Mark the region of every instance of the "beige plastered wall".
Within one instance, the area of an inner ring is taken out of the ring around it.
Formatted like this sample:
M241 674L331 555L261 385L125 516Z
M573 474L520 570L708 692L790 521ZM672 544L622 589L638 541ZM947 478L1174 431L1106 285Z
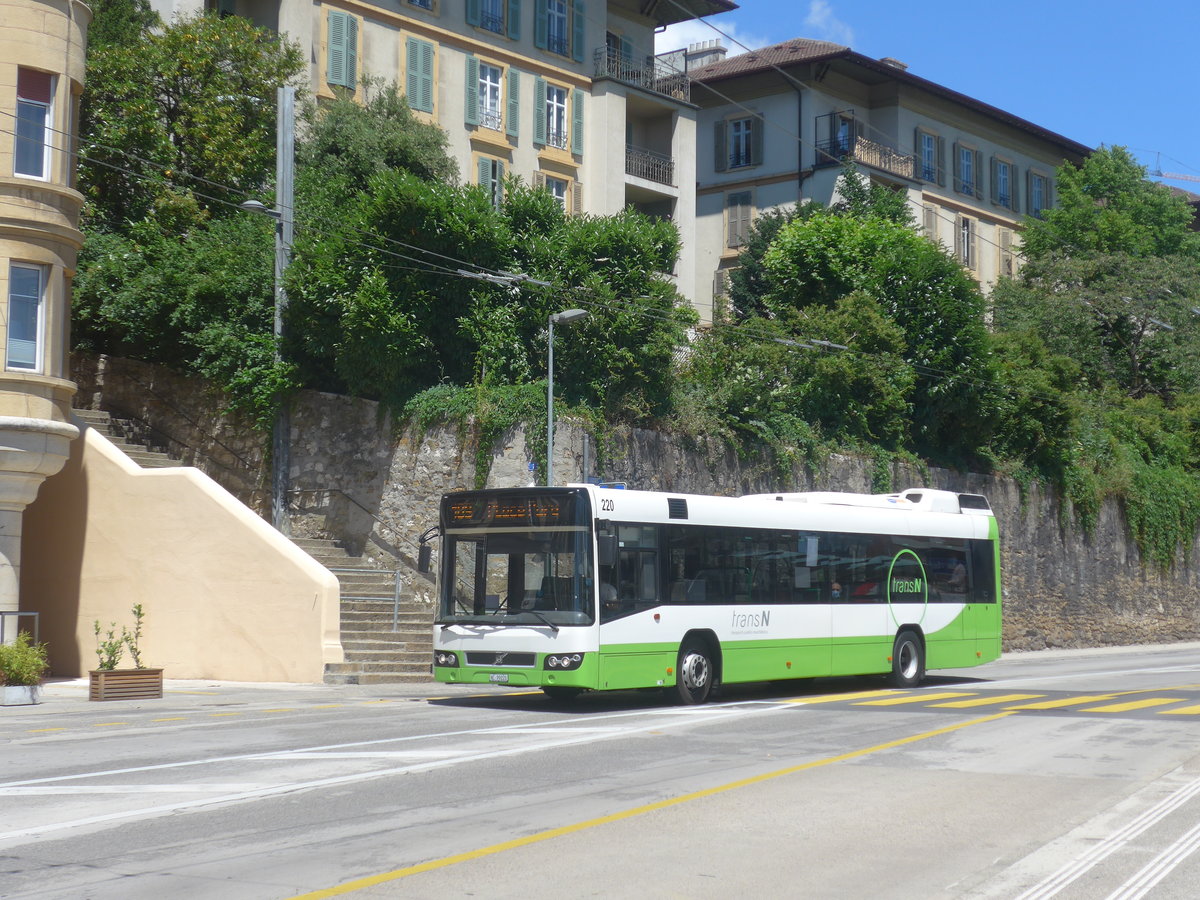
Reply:
M339 586L334 576L196 468L141 469L102 435L76 421L82 431L63 470L47 480L24 516L24 558L21 575L21 609L40 612L40 638L48 643L53 675L78 676L96 666L94 622L132 627L131 607L144 606L143 665L164 668L165 677L264 682L320 682L325 663L344 660L339 636ZM127 655L120 666L133 665Z

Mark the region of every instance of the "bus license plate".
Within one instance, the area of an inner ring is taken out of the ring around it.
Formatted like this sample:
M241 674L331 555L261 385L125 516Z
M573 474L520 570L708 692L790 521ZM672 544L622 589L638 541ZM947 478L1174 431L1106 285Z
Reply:
M493 683L508 683L509 679L509 674L499 673L501 674L489 674L489 681Z

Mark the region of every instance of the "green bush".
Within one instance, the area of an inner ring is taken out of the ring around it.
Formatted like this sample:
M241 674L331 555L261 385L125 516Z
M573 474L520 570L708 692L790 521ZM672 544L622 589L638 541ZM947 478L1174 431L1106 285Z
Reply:
M47 648L45 643L32 643L28 632L21 631L18 635L16 641L11 644L0 645L0 684L15 686L38 685L48 667Z

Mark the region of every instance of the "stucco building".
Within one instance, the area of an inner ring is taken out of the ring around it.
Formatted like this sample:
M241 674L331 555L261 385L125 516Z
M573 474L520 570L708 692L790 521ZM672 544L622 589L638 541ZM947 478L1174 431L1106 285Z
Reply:
M683 250L674 276L683 295L694 296L694 260L696 108L690 101L688 78L654 58L654 33L660 26L737 8L730 0L398 0L386 3L345 0L153 0L152 5L165 20L207 9L246 17L259 26L285 34L301 46L310 61L309 79L316 98L331 97L336 87L359 93L367 76L398 82L416 114L444 128L464 182L485 185L499 202L503 177L517 174L527 183L545 186L570 212L609 215L629 206L673 220L680 228Z
M67 460L70 442L79 432L69 420L74 384L68 380L69 298L81 237L77 224L83 198L75 188L75 142L80 94L83 86L86 32L92 16L89 7L78 0L0 0L0 306L0 347L4 353L0 377L0 613L18 612L23 514L47 476L59 471ZM7 640L15 637L18 622L12 615L0 615Z
M698 105L695 301L703 318L711 315L713 295L722 293L750 225L762 211L812 201L833 202L843 159L852 159L863 176L904 193L923 232L944 244L985 288L1018 268L1019 231L1026 214L1035 216L1055 203L1055 171L1065 160L1078 165L1091 149L1054 132L914 74L900 60L870 58L839 44L797 39L725 59L704 44L690 50L691 100Z

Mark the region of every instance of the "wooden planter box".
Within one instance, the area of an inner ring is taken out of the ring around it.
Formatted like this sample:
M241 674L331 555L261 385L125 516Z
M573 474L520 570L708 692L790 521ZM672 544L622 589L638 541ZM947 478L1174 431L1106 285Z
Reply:
M136 669L93 670L89 672L89 700L97 701L148 699L155 699L163 697L163 669Z

